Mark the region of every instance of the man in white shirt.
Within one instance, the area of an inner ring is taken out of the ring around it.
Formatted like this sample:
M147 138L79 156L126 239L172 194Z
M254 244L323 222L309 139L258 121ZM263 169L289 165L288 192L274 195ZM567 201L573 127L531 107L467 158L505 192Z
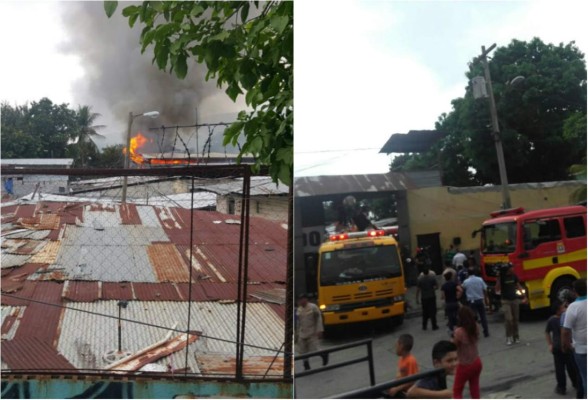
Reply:
M587 310L586 295L587 291L586 284L586 279L579 279L574 282L574 289L578 296L575 301L568 306L563 325L561 334L562 350L565 352L573 351L575 360L579 370L582 381L584 396L586 393L587 366Z
M467 260L467 256L458 249L457 248L457 252L453 258L452 263L454 267L456 270L459 269L460 266L463 266L465 260L466 261Z

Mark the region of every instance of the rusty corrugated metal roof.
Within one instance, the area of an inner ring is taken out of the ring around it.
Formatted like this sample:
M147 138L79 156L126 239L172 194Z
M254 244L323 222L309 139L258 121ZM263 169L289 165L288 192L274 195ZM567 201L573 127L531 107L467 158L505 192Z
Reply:
M152 244L147 247L147 253L152 266L154 269L159 282L189 282L189 273L188 268L175 245L170 243L158 243L156 244Z
M1 289L3 293L12 293L18 291L22 289L28 277L36 272L40 268L45 266L41 264L26 263L21 267L10 270L8 274L2 276L1 281Z
M75 368L63 355L59 354L51 344L33 337L8 340L2 342L2 350L1 357L11 370L21 370L32 371L49 370L53 371L66 370L74 370Z
M120 204L119 210L122 224L126 225L130 224L135 225L141 225L141 220L137 211L136 205L130 203Z
M5 241L7 247L4 251L5 253L25 255L33 255L40 251L49 242L46 240L38 240L16 239L9 239Z
M244 359L243 366L243 372L244 376L255 377L265 376L270 377L283 376L283 372L284 358L271 356L249 356ZM201 373L205 375L225 375L229 376L235 374L236 364L236 360L235 356L224 354L201 354L197 356L197 360Z
M131 283L104 282L102 282L102 298L105 300L133 300L134 298L133 289Z
M104 368L106 364L102 357L108 352L117 349L117 319L100 316L105 315L116 316L118 312L117 301L98 301L90 303L75 303L65 310L60 327L61 332L57 348L76 368ZM186 330L188 304L184 302L150 301L131 301L122 312L122 318L154 324L162 328L147 326L126 321L122 321L122 340L123 350L134 353L161 340L168 333L168 329L177 324L176 329ZM202 354L215 353L234 355L235 349L237 304L223 304L216 302L193 302L189 329L202 332L202 337L189 347L189 366L192 372L199 372L197 357ZM271 350L245 346L245 360L252 356L274 356L280 348L284 338L284 322L269 305L262 303L250 303L247 308L247 326L244 343L271 349ZM158 361L163 365L171 364L173 368L184 367L185 351L179 351ZM93 329L83 329L79 327L96 327Z
M38 263L51 264L55 262L61 243L60 241L51 240L47 242L47 244L35 254L31 258L29 261L32 263Z
M135 282L132 284L135 297L136 299L142 301L183 301L175 285L163 283L141 283Z
M21 324L15 336L15 339L23 339L36 338L42 341L52 344L56 341L59 336L58 329L62 311L60 307L51 306L41 303L31 302L26 311L21 321ZM36 282L34 290L30 299L45 303L54 304L61 304L61 296L63 288L63 284L54 282ZM19 291L19 296L23 297Z
M1 340L10 340L14 337L15 333L18 328L21 319L26 307L20 306L2 306L1 311L2 318L1 327Z
M59 215L53 214L39 214L35 216L27 218L21 218L17 221L21 226L28 229L43 230L47 230L58 229L60 223L60 219Z
M286 300L286 292L285 288L273 288L275 289L270 289L254 291L249 295L251 296L270 303L279 304L285 304Z
M200 332L195 332L188 335L186 334L181 334L171 338L162 343L148 347L148 350L141 351L125 359L119 361L110 365L108 369L119 371L136 371L145 365L159 360L167 356L183 349L188 345L192 344L198 339Z
M3 252L0 256L0 260L1 268L9 268L21 266L29 260L31 256L29 255L21 255L6 253Z
M100 282L94 282L68 281L64 289L63 298L69 300L79 302L90 302L95 301L100 299Z

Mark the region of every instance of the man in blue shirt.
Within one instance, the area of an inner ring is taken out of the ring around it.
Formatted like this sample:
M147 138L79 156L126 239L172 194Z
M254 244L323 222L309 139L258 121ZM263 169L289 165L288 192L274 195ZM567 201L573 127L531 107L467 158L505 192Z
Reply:
M485 337L489 337L489 332L485 307L489 304L487 292L487 285L480 276L480 269L470 269L468 272L468 278L464 281L462 285L466 292L468 306L478 315L482 325L483 331Z

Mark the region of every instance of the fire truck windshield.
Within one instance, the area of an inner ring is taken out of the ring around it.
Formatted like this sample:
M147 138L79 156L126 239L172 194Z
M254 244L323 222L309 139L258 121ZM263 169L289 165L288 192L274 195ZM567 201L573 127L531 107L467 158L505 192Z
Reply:
M482 252L486 254L500 254L511 253L515 251L516 241L516 232L517 227L515 222L510 222L506 223L502 223L482 226Z
M321 285L336 285L362 281L383 279L402 276L401 267L396 245L381 245L377 246L356 248L349 248L322 253L320 265L320 279Z

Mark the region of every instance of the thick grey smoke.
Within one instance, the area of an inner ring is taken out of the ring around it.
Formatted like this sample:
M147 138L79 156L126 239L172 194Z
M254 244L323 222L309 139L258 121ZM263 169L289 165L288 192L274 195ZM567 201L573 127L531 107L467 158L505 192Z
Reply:
M86 75L73 86L76 103L92 106L93 110L104 115L98 122L108 126L103 131L108 137L108 143L123 143L129 112L138 113L156 110L161 113L157 120L141 117L134 120L133 133L139 131L149 133L148 127L167 125L189 125L195 122L197 108L199 123L226 121L230 122L238 111L245 108L243 102L233 103L222 90L217 88L214 80L205 82L206 67L195 63L189 65L188 76L183 80L177 79L174 74L161 71L152 62L153 55L150 47L142 55L139 40L142 27L138 24L131 30L126 19L121 14L121 9L133 3L120 3L117 12L110 19L106 17L102 2L61 2L62 19L70 41L63 45L64 52L79 56ZM168 131L165 150L169 150L174 136ZM193 128L182 135L186 139L194 134ZM200 131L201 142L206 140L208 132ZM155 142L159 142L159 134L151 130ZM196 146L193 138L189 142L190 147ZM215 131L215 136L220 136L222 129Z

